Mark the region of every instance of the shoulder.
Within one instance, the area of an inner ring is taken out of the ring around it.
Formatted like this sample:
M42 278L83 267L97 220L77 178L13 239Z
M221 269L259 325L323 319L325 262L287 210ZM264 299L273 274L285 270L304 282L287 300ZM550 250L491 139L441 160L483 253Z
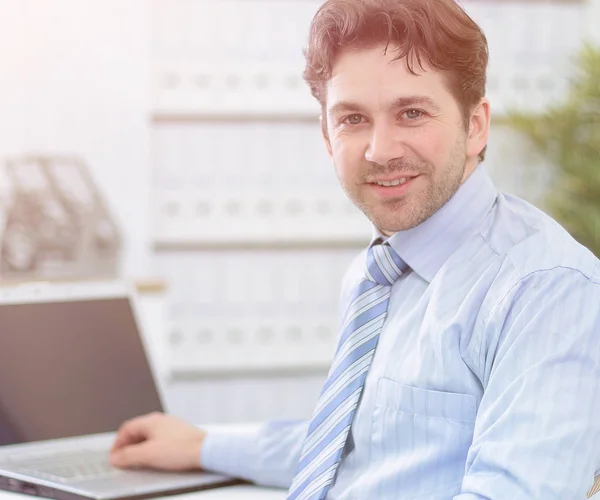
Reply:
M502 268L508 279L506 284L516 286L519 282L535 280L536 276L545 277L557 274L575 276L579 274L583 278L596 283L600 283L600 260L588 249L579 243L555 220L548 214L519 198L507 195L500 195L492 216L480 234L494 251L502 264Z
M496 271L491 281L481 308L479 320L488 327L492 326L494 330L502 330L519 317L531 319L534 315L545 316L552 324L563 324L566 320L576 325L585 316L590 324L600 325L599 307L600 301L600 260L590 251L579 243L552 217L523 200L511 196L501 195L486 226L481 230L481 235L492 249L497 260ZM561 311L562 319L556 316Z

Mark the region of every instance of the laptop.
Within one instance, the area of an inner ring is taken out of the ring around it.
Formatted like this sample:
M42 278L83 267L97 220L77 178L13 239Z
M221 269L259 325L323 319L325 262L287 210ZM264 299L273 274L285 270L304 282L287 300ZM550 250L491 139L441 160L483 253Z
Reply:
M0 288L0 445L0 489L61 500L92 499L141 499L213 488L240 483L230 478L205 472L174 473L145 470L122 470L110 467L108 456L118 428L125 420L154 411L164 411L162 388L154 374L151 350L146 336L140 333L140 323L136 318L135 295L127 283L100 282L68 284L33 284Z

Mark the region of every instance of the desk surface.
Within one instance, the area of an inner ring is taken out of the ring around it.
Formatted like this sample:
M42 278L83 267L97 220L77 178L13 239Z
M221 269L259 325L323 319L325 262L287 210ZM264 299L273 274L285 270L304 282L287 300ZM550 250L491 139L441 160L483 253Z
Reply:
M222 488L207 491L167 497L172 500L285 500L286 492L281 490L254 487L250 486L236 486L232 487ZM0 491L0 500L18 500L36 498L11 492Z

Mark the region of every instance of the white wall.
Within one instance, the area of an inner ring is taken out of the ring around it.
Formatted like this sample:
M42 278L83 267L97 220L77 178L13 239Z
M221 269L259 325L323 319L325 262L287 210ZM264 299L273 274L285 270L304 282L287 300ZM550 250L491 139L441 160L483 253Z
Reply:
M110 205L124 236L123 272L128 275L145 275L149 268L149 132L148 115L149 103L150 41L149 4L143 0L0 0L0 162L7 157L33 153L77 155L86 161Z

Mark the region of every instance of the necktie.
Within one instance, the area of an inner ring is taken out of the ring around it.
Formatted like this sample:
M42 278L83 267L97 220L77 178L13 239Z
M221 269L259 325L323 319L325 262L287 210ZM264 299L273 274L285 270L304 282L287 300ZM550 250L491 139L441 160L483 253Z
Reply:
M386 315L392 285L402 275L406 265L388 244L370 246L367 256L366 276L358 285L348 309L334 359L311 421L303 447L296 475L288 494L288 500L312 500L323 499L332 483L338 468L369 369Z

